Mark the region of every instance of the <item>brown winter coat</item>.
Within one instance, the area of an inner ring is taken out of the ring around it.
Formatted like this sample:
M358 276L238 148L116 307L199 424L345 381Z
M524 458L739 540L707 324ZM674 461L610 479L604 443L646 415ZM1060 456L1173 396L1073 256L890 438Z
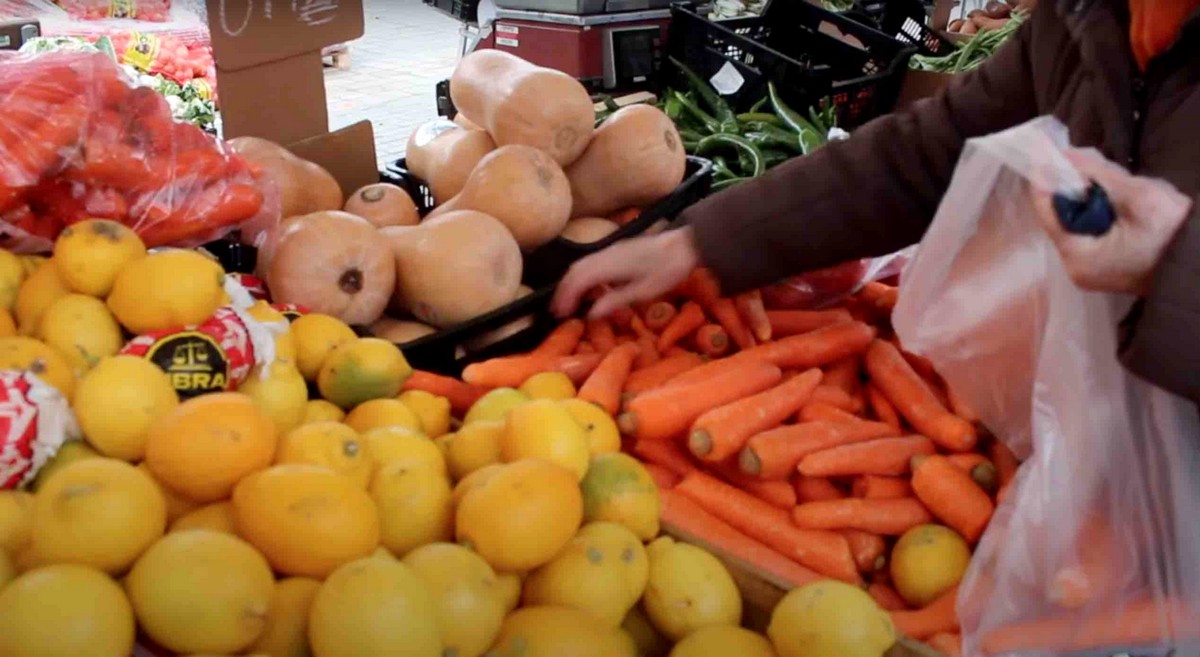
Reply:
M1124 323L1122 359L1133 372L1162 387L1200 401L1200 12L1191 17L1173 48L1151 62L1144 75L1135 64L1130 48L1127 0L1046 0L1005 47L976 72L961 76L940 95L866 125L850 139L781 166L759 180L740 185L690 208L683 217L694 229L703 258L731 293L772 282L782 277L852 259L889 253L919 241L932 219L966 140L993 133L1051 113L1068 125L1074 145L1091 146L1139 174L1166 179L1198 203L1159 267L1153 289Z

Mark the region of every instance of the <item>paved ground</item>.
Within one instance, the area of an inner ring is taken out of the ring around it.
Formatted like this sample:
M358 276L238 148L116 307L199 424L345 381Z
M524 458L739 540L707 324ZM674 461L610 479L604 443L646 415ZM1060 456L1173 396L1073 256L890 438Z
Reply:
M438 81L448 78L458 58L460 46L459 22L425 5L419 0L364 0L366 19L365 37L350 44L350 70L325 69L331 129L337 129L363 119L371 120L375 129L378 159L381 165L402 156L407 139L416 126L436 116L435 86Z

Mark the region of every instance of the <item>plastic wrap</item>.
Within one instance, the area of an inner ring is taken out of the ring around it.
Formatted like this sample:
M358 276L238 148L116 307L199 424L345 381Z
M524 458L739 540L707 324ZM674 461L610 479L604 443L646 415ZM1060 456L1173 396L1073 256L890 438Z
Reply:
M877 258L850 261L842 264L792 277L763 288L764 303L771 309L788 310L818 309L836 304L852 295L868 282L888 280L899 275L915 251L915 246L901 251Z
M968 143L936 219L907 271L893 323L906 348L928 358L997 437L1026 459L978 547L959 594L958 605L967 655L1159 654L1196 655L1200 626L1200 426L1195 405L1129 374L1118 361L1118 326L1132 305L1133 298L1079 290L1071 281L1054 246L1038 224L1030 199L1031 184L1046 191L1079 192L1086 183L1061 155L1068 142L1065 128L1054 119L1039 119L1021 127Z
M166 99L147 87L134 87L116 63L104 53L62 53L0 56L0 169L0 245L21 252L47 251L62 228L88 218L109 218L130 226L149 247L164 245L193 246L215 239L245 223L268 226L278 215L278 198L248 163L193 125L175 122Z

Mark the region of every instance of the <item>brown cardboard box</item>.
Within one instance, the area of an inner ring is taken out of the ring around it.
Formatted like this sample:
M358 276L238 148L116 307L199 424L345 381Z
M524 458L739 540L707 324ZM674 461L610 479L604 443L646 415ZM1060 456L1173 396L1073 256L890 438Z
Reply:
M225 138L256 136L283 144L299 156L315 162L329 170L347 194L367 184L378 182L373 131L367 120L330 133L321 52L324 47L351 41L364 34L363 0L206 0Z

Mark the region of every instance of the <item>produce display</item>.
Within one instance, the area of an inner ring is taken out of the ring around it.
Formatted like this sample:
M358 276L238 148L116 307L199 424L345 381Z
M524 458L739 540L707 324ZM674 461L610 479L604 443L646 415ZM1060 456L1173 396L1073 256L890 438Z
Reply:
M127 18L145 21L162 22L170 20L171 0L53 0L74 18L85 20L99 20Z
M956 49L949 54L938 56L914 55L910 61L910 68L916 70L955 73L967 72L978 67L1012 36L1036 5L1036 0L1014 0L1007 2L993 0L983 9L972 10L967 17L951 21L947 31L952 34L973 35L970 39L956 44Z

